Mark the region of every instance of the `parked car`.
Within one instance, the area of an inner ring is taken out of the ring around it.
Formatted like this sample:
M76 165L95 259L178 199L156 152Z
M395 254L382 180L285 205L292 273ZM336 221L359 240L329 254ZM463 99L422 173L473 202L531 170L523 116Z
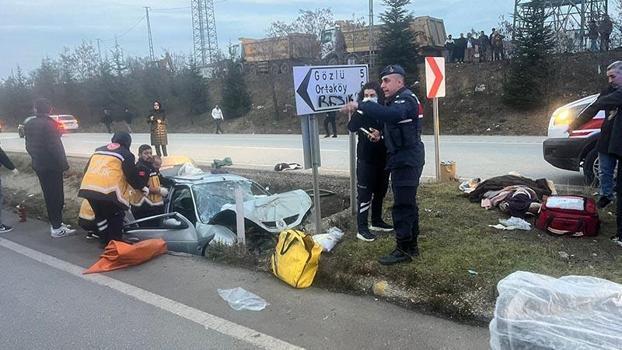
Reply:
M25 137L24 129L27 122L36 117L34 116L28 116L23 122L18 125L17 129L18 135L21 139ZM53 118L56 117L60 117L58 116L50 116L51 118L57 122L57 127L62 135L66 132L66 131L65 127L66 123L61 122L59 118ZM76 126L74 130L78 128Z
M72 115L50 115L50 117L59 123L62 127L62 131L66 133L70 132L74 132L78 130L79 128L79 124L77 119Z
M596 94L578 100L565 105L554 111L550 118L548 130L548 137L543 144L544 159L549 163L557 168L575 171L582 171L587 184L596 184L598 180L598 153L595 148L597 141L600 136L600 129L604 121L605 115L605 110L599 111L593 119L568 134L568 125L589 105L595 101L598 95Z

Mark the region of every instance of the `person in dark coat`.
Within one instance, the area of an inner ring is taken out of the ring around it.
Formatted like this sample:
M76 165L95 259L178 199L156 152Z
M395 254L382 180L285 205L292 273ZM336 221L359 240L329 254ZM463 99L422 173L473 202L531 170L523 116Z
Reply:
M602 187L603 181L608 186L612 186L613 181L613 170L615 167L615 161L619 164L622 157L622 115L619 114L622 109L622 61L615 61L607 67L606 73L610 87L599 95L596 101L586 108L575 121L569 127L569 131L577 128L584 123L588 121L600 110L605 109L606 113L606 117L601 129L601 134L597 145L597 149L599 153L599 163L607 164L606 172L611 173L606 175L612 177L609 179L603 179L603 172L601 172L601 192L603 191ZM613 239L616 244L622 246L622 176L617 176L615 189L617 198L616 209L617 234ZM601 196L598 203L599 208L607 205L612 199L612 197ZM611 159L615 159L612 163L608 164ZM601 155L605 156L601 159Z
M490 47L490 40L488 36L483 32L485 31L481 31L478 40L479 50L479 54L480 56L478 61L483 62L487 61L488 52Z
M595 20L591 19L588 25L588 31L587 36L590 42L590 51L595 52L599 51L598 50L598 39L599 35L598 30L598 26Z
M324 125L325 131L326 133L324 137L326 138L330 137L329 124L332 126L333 134L332 132L332 137L335 138L337 137L336 124L336 112L332 111L333 112L327 112L324 121Z
M10 170L16 175L20 173L15 166L3 150L0 147L0 164ZM13 230L13 228L3 223L2 218L2 192L0 186L0 233L4 233L9 232Z
M167 136L166 117L165 112L160 102L156 100L153 104L153 109L150 114L148 118L148 123L150 124L151 134L151 143L154 147L157 155L162 156L162 155L167 156Z
M465 38L463 33L460 33L460 37L457 39L455 39L455 46L454 53L455 61L458 62L464 62L466 48L467 46L467 39Z
M453 63L455 59L455 52L454 54L456 44L452 37L452 35L448 35L448 37L445 43L445 47L448 51L448 61L449 63Z
M609 51L610 37L613 28L613 24L611 20L606 13L601 20L598 26L598 33L600 37L600 47L601 51Z
M601 110L605 110L605 119L601 127L601 132L596 147L598 153L599 167L599 199L597 203L599 208L604 208L614 200L614 173L617 163L617 158L613 155L609 154L609 147L613 125L613 121L616 113L617 103L622 102L622 90L616 88L611 85L600 93L597 99L580 113L578 117L569 125L568 132L577 129L589 121Z
M76 232L62 222L62 212L64 204L63 172L69 169L65 151L61 139L61 134L55 121L49 117L52 107L51 102L43 97L35 101L34 106L36 118L29 120L24 127L26 149L32 160L32 166L40 182L47 209L48 217L51 224L51 237L56 238L65 237Z
M391 231L393 227L385 223L382 218L382 210L384 198L387 192L389 180L389 172L385 169L386 165L387 150L381 137L382 123L356 112L352 116L347 125L350 132L354 132L358 134L357 155L357 200L358 204L357 221L357 238L364 241L374 241L377 236L369 230L382 231ZM359 102L373 101L384 105L384 95L378 83L370 82L363 86L359 95ZM371 207L371 228L368 221Z
M111 112L109 108L104 108L103 110L102 123L105 125L108 132L108 133L112 133L112 128L111 128L113 120Z

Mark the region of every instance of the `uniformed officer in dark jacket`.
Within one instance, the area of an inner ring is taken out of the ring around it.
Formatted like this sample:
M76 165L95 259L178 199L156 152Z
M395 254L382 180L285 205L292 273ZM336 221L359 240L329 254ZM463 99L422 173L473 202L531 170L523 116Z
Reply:
M377 120L364 116L359 113L354 113L347 125L349 131L356 132L358 136L357 151L357 200L358 204L357 221L357 238L366 241L374 241L376 237L370 230L368 222L370 209L371 209L371 229L375 231L391 231L393 227L385 223L382 218L382 211L383 201L388 188L389 173L386 167L387 150L381 137L380 133L383 128L383 124ZM368 101L384 104L384 95L379 84L371 81L363 86L359 95L359 102Z
M419 217L416 196L421 174L425 160L424 146L420 137L420 129L418 116L419 103L417 98L410 90L405 87L405 71L400 65L389 65L381 72L382 86L386 101L384 106L370 101L359 103L351 102L343 109L352 111L359 110L362 115L370 117L384 123L383 135L388 154L387 169L391 172L392 189L394 194L393 221L396 236L397 246L391 253L378 259L381 264L388 265L404 262L410 262L418 253L417 238L419 234Z

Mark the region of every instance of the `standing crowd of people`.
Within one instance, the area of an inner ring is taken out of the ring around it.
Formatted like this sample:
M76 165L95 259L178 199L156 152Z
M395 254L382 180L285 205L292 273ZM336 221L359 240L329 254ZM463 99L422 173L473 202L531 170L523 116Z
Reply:
M493 27L491 33L487 36L484 31L479 32L467 33L466 38L462 32L459 37L455 39L449 34L444 45L447 52L447 58L450 63L455 62L461 63L466 62L470 63L477 62L504 60L506 56L504 45L504 36Z
M587 37L589 41L589 50L593 52L602 51L608 51L610 46L610 38L613 28L613 24L610 18L607 14L604 14L601 19L597 22L595 19L591 19L588 24L588 28Z

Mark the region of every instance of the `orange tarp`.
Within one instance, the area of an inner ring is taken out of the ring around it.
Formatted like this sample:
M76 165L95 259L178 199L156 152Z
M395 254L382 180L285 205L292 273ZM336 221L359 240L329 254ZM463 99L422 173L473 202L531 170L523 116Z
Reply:
M141 264L167 252L166 242L161 239L150 239L134 244L129 244L119 241L110 241L106 247L104 252L99 260L87 270L82 273L85 274L111 271Z

